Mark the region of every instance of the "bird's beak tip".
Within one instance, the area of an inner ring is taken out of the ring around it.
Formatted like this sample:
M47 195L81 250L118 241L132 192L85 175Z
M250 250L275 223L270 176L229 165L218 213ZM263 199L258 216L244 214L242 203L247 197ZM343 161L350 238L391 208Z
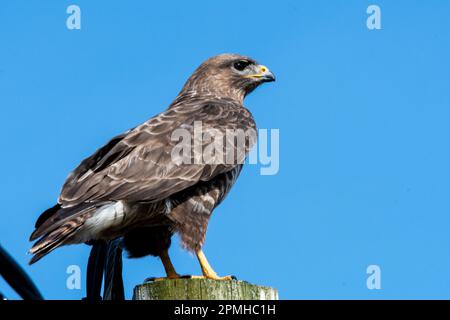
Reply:
M265 82L274 82L276 79L275 75L265 66L261 65L259 67L261 74L260 72L260 76L264 83Z
M272 72L268 71L263 77L264 82L274 82L276 81L276 77L275 76Z

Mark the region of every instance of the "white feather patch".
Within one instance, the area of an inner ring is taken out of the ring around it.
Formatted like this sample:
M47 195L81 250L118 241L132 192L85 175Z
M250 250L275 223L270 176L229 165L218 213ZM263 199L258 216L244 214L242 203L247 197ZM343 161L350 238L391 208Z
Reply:
M105 230L111 227L117 226L122 223L125 216L125 207L124 202L120 201L113 204L109 204L101 207L91 217L85 221L84 227L88 229L95 234Z

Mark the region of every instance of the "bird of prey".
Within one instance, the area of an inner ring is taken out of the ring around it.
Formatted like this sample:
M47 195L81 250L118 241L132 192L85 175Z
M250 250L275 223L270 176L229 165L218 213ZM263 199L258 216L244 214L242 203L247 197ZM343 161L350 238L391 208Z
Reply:
M63 245L118 239L131 258L151 255L160 257L166 272L166 278L180 278L168 255L172 234L179 233L183 247L197 255L204 279L229 280L231 276L219 277L211 267L202 250L209 220L213 211L226 196L241 172L243 161L237 157L234 161L199 161L195 152L187 153L188 161L174 161L173 151L179 141L173 139L172 132L181 128L195 137L195 123L201 123L202 131L214 130L229 139L227 133L234 130L255 131L256 127L253 117L243 104L244 98L262 83L274 81L275 77L269 69L250 58L235 54L221 54L204 61L189 78L178 95L166 110L142 124L114 138L81 163L68 177L63 186L57 204L40 215L29 241L37 240L29 251L34 255L29 264L34 263L53 250ZM255 142L250 136L245 136L244 159ZM197 137L200 147L207 147L209 142ZM231 151L239 154L238 146L232 144Z

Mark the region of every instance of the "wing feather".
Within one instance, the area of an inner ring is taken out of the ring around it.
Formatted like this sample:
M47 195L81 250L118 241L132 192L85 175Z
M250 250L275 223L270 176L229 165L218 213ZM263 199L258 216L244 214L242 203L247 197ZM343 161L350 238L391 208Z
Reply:
M203 131L212 128L225 134L226 130L235 129L249 130L257 128L249 111L237 103L223 99L203 101L189 100L178 100L176 105L132 130L115 138L89 158L83 161L77 169L69 176L64 185L59 200L63 207L72 206L87 202L123 200L134 201L158 201L193 185L200 181L208 181L218 174L234 169L235 163L228 164L224 163L216 164L193 163L193 156L190 163L176 164L171 157L172 151L178 142L172 139L172 134L175 129L184 128L192 133L195 121L201 121ZM249 140L246 144L246 155L254 142ZM202 142L204 148L206 143Z

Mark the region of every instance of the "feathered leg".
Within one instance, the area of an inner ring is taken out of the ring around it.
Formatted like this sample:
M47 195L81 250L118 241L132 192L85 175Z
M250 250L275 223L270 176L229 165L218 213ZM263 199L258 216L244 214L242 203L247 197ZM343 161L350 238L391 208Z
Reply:
M196 254L202 270L203 276L192 276L192 278L206 278L216 280L232 280L237 278L234 276L226 276L222 277L218 276L216 272L213 270L205 256L202 250L201 249L196 252Z

